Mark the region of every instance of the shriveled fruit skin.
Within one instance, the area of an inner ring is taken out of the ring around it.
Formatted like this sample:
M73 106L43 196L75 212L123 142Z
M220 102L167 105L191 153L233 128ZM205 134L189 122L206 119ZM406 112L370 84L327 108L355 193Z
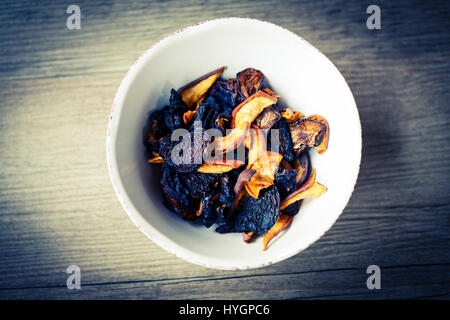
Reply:
M216 174L193 172L187 173L180 173L181 180L189 191L192 196L193 197L201 199L205 197L217 186L214 185L218 184L221 176L220 174Z
M278 189L280 194L280 199L282 200L288 195L295 190L296 184L296 180L298 172L294 170L286 170L283 172L278 172L275 176L275 180L274 182Z
M261 129L268 130L271 128L280 121L281 117L281 114L278 109L276 105L274 105L264 109L257 117L254 122L257 127Z
M175 168L180 172L195 172L200 167L204 149L209 138L205 131L203 130L196 132L187 132L186 136L184 136L177 141L173 141L170 134L160 141L159 155L161 156L166 164ZM176 148L182 153L176 161L174 161L172 153L173 149ZM182 148L176 147L181 143L184 143ZM189 139L188 142L184 140Z
M210 96L214 98L220 104L223 109L223 114L231 118L231 113L233 109L237 104L237 96L238 94L234 85L232 81L220 79L218 79L211 88L209 92Z
M258 199L251 197L247 197L242 204L242 209L237 215L235 223L235 232L254 232L258 234L264 234L274 225L279 215L280 197L278 190L274 185L261 191Z
M188 109L182 99L180 94L176 90L172 89L171 94L169 101L169 105L163 108L164 120L165 125L169 130L171 132L175 130L180 128L184 128L185 126L183 119L183 115Z
M277 150L283 157L287 161L291 161L294 159L293 146L290 132L287 124L283 118L281 118L278 123L273 126L269 132L267 140L268 140L268 150ZM278 130L278 140L272 137L272 133L276 137L274 130Z
M166 207L170 210L188 220L196 220L195 209L199 207L199 200L191 197L188 189L184 185L177 172L174 168L169 166L165 164L162 168L161 182L163 194L163 202Z
M297 154L312 147L319 146L322 141L324 132L326 128L324 124L318 121L312 119L304 118L288 124L292 140L293 149Z

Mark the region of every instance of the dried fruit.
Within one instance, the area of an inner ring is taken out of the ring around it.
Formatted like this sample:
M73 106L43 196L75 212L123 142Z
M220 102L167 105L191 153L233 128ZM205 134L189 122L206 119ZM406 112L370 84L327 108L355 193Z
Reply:
M312 119L318 121L325 125L325 131L324 131L322 140L319 145L315 148L320 155L326 151L328 147L329 135L329 131L330 131L328 122L326 119L319 115L312 115L307 118Z
M187 220L197 221L206 227L217 226L215 231L219 233L237 232L242 234L244 242L249 243L259 235L263 235L263 250L267 249L269 242L288 226L299 211L303 199L307 197L319 197L327 188L315 181L315 172L312 168L308 150L314 146L320 154L327 150L329 137L329 126L327 120L318 115L306 116L285 106L281 108L277 105L279 96L268 88L263 88L264 75L256 69L248 68L238 73L235 78L227 80L221 78L224 67L207 74L176 91L172 88L168 105L151 113L143 131L143 140L149 164L161 163L162 203L171 211Z
M293 146L294 151L298 153L308 148L314 147L320 145L322 140L325 129L325 125L318 121L312 119L304 118L289 124L289 128L291 135Z
M288 226L289 226L293 218L293 216L291 216L281 213L278 218L274 225L264 234L263 239L263 251L265 251L270 241L276 236L284 229Z
M275 223L279 214L280 197L276 187L273 186L261 191L261 196L257 199L248 196L243 202L242 209L238 214L236 218L235 227L235 232L254 232L258 234L265 234Z
M178 91L180 93L183 100L187 107L191 109L199 100L209 89L220 76L223 71L226 67L222 67L207 74L190 83L185 86L181 87Z

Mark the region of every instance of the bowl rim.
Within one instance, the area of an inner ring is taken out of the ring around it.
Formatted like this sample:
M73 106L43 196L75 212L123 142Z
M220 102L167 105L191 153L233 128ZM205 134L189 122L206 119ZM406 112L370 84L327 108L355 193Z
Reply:
M340 71L329 58L318 49L300 36L289 30L273 23L257 19L238 17L229 17L206 20L180 29L162 38L141 54L129 69L122 80L115 95L109 117L106 138L106 156L108 171L113 188L118 199L128 216L142 233L162 248L180 258L194 264L209 268L224 270L245 270L259 268L283 261L301 252L320 239L335 223L346 207L354 190L359 175L362 151L362 128L357 105L350 87ZM132 203L123 184L119 171L116 156L117 126L119 122L126 94L137 75L139 70L151 55L163 44L170 41L180 33L189 32L194 32L198 29L219 23L226 23L228 22L240 22L261 24L276 28L293 36L318 53L331 63L342 79L350 93L358 122L358 132L357 139L359 143L358 164L355 172L354 182L345 204L336 217L315 239L291 250L284 254L273 258L266 262L240 264L232 263L224 263L192 251L177 244L154 227L145 219ZM142 227L143 223L152 232L149 232Z

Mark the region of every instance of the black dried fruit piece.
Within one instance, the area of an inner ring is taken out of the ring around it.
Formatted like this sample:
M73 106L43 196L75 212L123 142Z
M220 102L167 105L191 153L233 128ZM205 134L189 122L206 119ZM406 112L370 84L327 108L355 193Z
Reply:
M283 118L281 118L280 121L269 130L269 133L267 138L268 150L275 151L281 154L286 161L292 161L294 158L294 152L293 154L291 135L287 124Z
M301 205L301 204L303 200L299 200L291 204L284 209L282 210L282 214L285 214L290 216L294 216L299 212Z
M163 164L162 170L161 183L163 190L163 202L166 207L173 212L179 215L188 220L195 220L196 216L195 212L199 205L199 200L191 197L189 191L183 184L176 170L169 166Z
M200 167L203 157L203 151L209 138L205 131L201 129L193 132L186 131L179 139L178 141L172 141L172 135L168 135L160 141L159 155L160 155L166 164L175 168L180 172L194 172Z
M234 85L232 81L222 79L218 79L209 90L209 95L212 97L221 105L224 116L231 117L231 113L234 108L237 104L237 98L238 94Z
M232 176L225 174L223 174L220 179L220 192L217 200L220 204L225 206L226 207L231 207L235 198L234 189L235 182Z
M213 97L208 97L200 106L195 114L194 123L191 127L192 129L196 121L201 122L201 127L206 130L213 128L217 128L220 129L216 123L216 121L219 117L221 111L220 107L216 101Z
M258 128L268 130L274 126L281 118L281 114L278 110L278 109L274 104L273 106L267 107L261 112L255 120L254 122L255 124Z
M215 223L217 219L217 215L216 211L214 207L213 198L214 200L215 195L211 194L202 199L202 205L201 222L204 226L208 227L208 228Z
M190 192L191 196L197 198L201 199L205 197L210 194L213 189L217 188L219 184L219 180L221 176L220 174L215 174L195 172L190 172L188 173L180 173L180 176L183 182L186 187Z
M274 225L279 215L280 197L278 190L274 185L261 191L258 200L250 196L243 201L242 209L237 215L235 223L235 232L254 232L258 234L264 234Z
M289 124L289 128L292 140L294 152L298 153L304 150L320 145L326 128L326 126L322 123L313 119L303 118Z
M291 193L295 190L296 190L296 180L298 172L295 170L284 170L283 172L279 172L275 175L275 179L274 182L280 194L280 199L283 200Z
M170 131L165 124L164 117L164 113L162 109L154 111L150 114L145 127L143 131L143 142L147 152L151 156L153 152L158 153L159 151L159 141L164 137L170 133Z
M169 101L169 105L164 107L162 110L164 117L164 123L170 132L180 128L184 128L185 125L183 119L184 114L188 109L182 99L180 94L176 90L172 89L171 94Z

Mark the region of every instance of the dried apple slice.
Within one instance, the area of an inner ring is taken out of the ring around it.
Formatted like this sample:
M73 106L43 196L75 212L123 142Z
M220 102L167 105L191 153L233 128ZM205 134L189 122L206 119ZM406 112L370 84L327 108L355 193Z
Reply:
M275 237L283 230L288 226L289 226L293 218L293 216L285 215L287 214L280 213L274 225L264 234L263 239L263 251L265 251L270 241Z
M313 170L313 173L310 179L299 189L287 196L285 200L280 204L280 211L284 209L293 203L306 198L309 197L317 198L318 197L327 191L327 188L316 181L315 180L315 170Z
M217 137L213 143L214 149L216 153L222 153L231 151L235 149L244 141L251 124L260 113L267 107L277 103L277 98L260 91L259 91L248 98L234 109L232 115L232 122L231 126L233 130L225 137Z
M164 162L162 158L163 157L158 156L150 159L148 159L148 163L162 163Z
M178 91L181 95L182 99L189 109L192 109L200 99L209 89L220 76L226 67L222 67L207 74L180 88Z
M295 111L289 108L285 108L281 110L281 115L285 120L287 123L291 123L296 121L302 118L304 118L304 116L301 112Z
M243 128L247 123L250 124L256 119L256 117L267 107L277 103L277 98L263 91L259 91L249 97L240 104L233 109L232 116L232 121L231 128Z
M261 190L273 185L275 177L275 173L277 170L282 159L281 155L275 152L265 151L258 159L255 163L249 165L249 169L257 170L256 172L252 177L250 181L245 184L245 188L248 193L253 197L257 199L259 198L259 194Z
M152 151L153 158L149 159L148 158L148 163L163 163L164 161L162 157L156 152Z
M312 119L320 122L325 125L325 131L324 131L321 143L316 147L315 148L319 154L323 153L327 150L328 146L329 136L330 130L328 122L325 118L319 115L312 115L307 118Z
M236 169L232 166L223 165L213 164L208 164L204 163L198 168L197 172L204 173L223 173L228 172L234 169Z

